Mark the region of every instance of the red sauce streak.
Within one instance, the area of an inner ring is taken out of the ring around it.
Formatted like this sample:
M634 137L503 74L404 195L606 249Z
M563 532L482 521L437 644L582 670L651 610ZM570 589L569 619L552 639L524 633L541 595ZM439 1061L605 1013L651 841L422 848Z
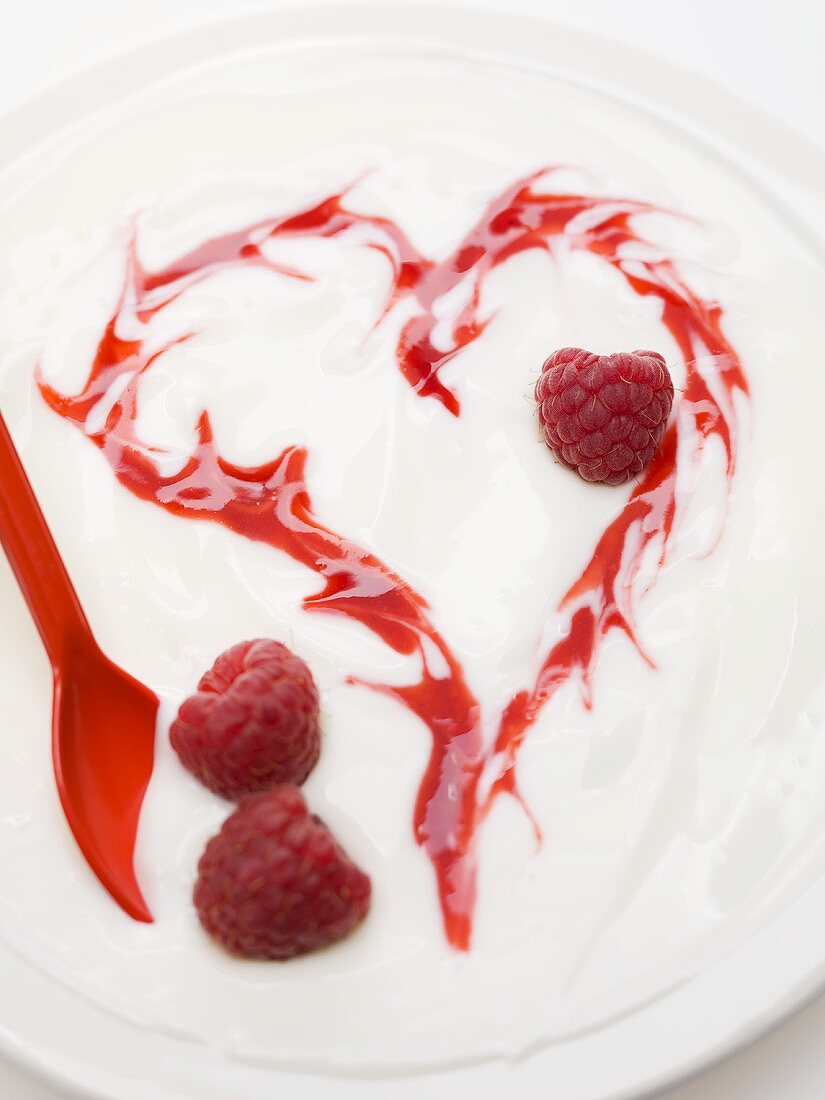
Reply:
M498 793L517 794L515 773L518 750L541 709L562 685L577 680L589 706L591 680L604 638L614 629L623 631L644 657L634 630L634 585L643 559L652 551L661 570L679 509L677 486L682 465L695 466L708 439L716 436L725 451L729 482L736 462L736 392L747 397L748 385L737 355L722 332L720 307L690 291L674 262L636 231L634 219L651 208L639 203L537 189L544 171L515 182L485 209L477 224L445 259L436 262L421 255L394 221L349 210L344 191L307 208L210 239L159 271L144 270L134 243L129 251L121 298L101 337L86 383L78 395L63 395L38 378L44 400L99 447L121 484L135 495L181 517L217 521L238 534L281 550L322 577L322 588L303 602L306 611L345 616L362 624L395 651L418 661L419 677L411 686L367 685L397 699L430 730L431 751L414 809L415 836L435 868L447 940L457 949L469 948L476 889L476 840L481 823ZM268 257L266 243L287 238L344 238L357 227L359 244L379 251L387 260L393 277L382 320L402 298L415 305L399 336L396 354L400 374L420 397L437 399L451 415L460 415L459 396L441 381L440 370L462 349L478 339L491 319L480 317L480 294L488 272L521 251L538 248L560 257L564 251L587 250L618 271L636 294L661 301L663 322L677 342L686 363L686 385L659 455L599 540L592 557L561 601L559 638L544 657L535 683L516 694L505 707L492 745L482 739L479 707L458 660L433 624L426 601L372 553L323 525L314 513L306 479L307 449L293 445L264 466L243 469L224 460L216 449L206 411L199 417L196 446L178 473L161 475L157 460L164 455L141 441L135 431L139 379L171 345L149 352L142 336L150 319L191 286L228 267L261 266L282 277L308 278ZM453 322L451 347L443 352L433 344L436 301L465 282L468 293ZM101 427L89 415L112 394L117 395Z

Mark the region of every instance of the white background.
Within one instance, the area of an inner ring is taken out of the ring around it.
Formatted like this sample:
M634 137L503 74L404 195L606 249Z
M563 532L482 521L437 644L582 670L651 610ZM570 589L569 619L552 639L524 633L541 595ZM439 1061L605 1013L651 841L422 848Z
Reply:
M489 6L543 13L563 21L628 40L720 81L801 131L825 150L825 4L820 0L602 0L494 0L488 4L467 2L467 6ZM8 111L26 97L90 63L190 24L263 6L248 0L28 0L0 0L0 112ZM668 1100L820 1100L825 1094L825 996L769 1037L705 1076L668 1094ZM58 1100L59 1094L0 1064L0 1100Z

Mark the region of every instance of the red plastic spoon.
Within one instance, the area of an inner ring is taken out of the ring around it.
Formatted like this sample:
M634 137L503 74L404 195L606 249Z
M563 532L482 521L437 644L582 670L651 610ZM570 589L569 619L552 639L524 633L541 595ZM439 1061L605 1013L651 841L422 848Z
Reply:
M131 917L144 922L153 921L134 873L134 846L141 805L152 772L158 699L152 692L114 664L99 650L4 421L0 414L0 538L43 641L52 666L54 683L52 730L52 749L56 782L66 819L87 861L108 892Z

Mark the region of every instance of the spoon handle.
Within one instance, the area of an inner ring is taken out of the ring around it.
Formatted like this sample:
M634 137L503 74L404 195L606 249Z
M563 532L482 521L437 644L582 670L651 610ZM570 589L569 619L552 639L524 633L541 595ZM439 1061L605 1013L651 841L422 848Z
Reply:
M78 637L78 632L90 636L91 632L75 591L27 476L4 419L0 413L0 540L31 612L53 666L60 666L66 652L67 642Z

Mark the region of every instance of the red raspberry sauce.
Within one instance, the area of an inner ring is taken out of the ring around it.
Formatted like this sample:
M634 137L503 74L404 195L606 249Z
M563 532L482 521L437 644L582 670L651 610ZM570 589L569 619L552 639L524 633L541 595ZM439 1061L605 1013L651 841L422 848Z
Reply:
M420 657L422 677L410 686L369 685L401 702L429 728L432 748L414 808L415 836L434 866L447 938L456 949L469 948L476 891L476 836L492 801L503 791L518 797L515 774L518 751L540 710L560 686L575 678L589 708L591 681L602 641L613 628L625 633L646 661L636 638L631 586L643 558L652 551L661 569L677 513L691 490L692 474L708 439L716 436L725 451L729 482L736 466L737 392L746 398L749 386L736 353L722 332L720 306L691 292L673 262L635 230L633 216L652 209L638 202L534 190L541 172L515 182L488 206L478 222L447 258L436 262L421 255L394 221L348 210L345 191L304 209L210 239L161 271L145 271L134 243L129 252L121 298L101 337L85 386L77 396L62 395L38 378L44 400L100 448L120 483L132 493L184 518L217 521L240 535L279 549L318 574L323 586L303 603L308 612L342 615L361 623L398 653ZM197 444L184 468L171 478L160 475L153 452L135 435L138 379L166 349L147 352L139 335L148 320L195 283L226 267L263 266L288 277L307 278L268 260L262 247L268 240L287 237L333 238L358 225L391 266L394 280L384 314L402 299L412 299L416 311L401 331L396 351L398 369L418 396L435 398L455 417L461 412L458 396L439 379L441 367L482 334L489 320L478 316L483 281L492 269L523 250L588 250L620 273L635 293L661 301L663 319L687 363L686 385L657 457L599 540L592 556L560 602L560 638L544 656L538 678L505 704L492 745L482 739L479 705L450 646L434 627L425 600L370 552L325 526L314 513L306 478L307 449L292 445L266 465L245 470L224 461L216 450L206 412L199 419ZM470 279L471 295L455 321L452 348L441 352L433 346L434 302L460 282ZM101 430L89 430L86 419L117 379L130 376ZM431 673L426 655L436 647L439 667ZM139 333L128 341L117 333Z

